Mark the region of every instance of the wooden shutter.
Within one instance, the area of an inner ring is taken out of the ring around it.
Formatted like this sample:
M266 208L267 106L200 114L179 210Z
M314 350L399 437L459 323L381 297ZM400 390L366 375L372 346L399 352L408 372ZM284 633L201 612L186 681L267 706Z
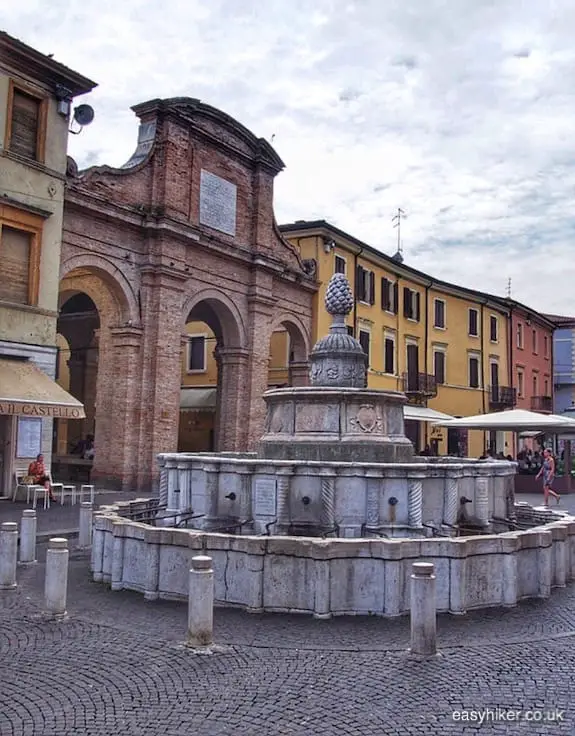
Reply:
M441 351L436 351L434 354L434 374L437 384L445 384L445 354Z
M394 349L395 345L394 341L390 338L385 338L384 361L384 372L390 374L394 374Z
M403 313L406 318L412 318L412 292L408 287L404 287L403 292Z
M390 294L390 287L391 285L387 278L383 277L381 279L381 308L386 311L391 309L391 305Z
M38 144L41 104L40 100L15 88L13 92L12 102L10 142L9 147L10 151L27 158L36 160L38 156Z
M469 335L475 336L478 335L478 312L474 309L469 309Z
M414 318L416 321L420 321L420 294L419 292L415 292L415 301Z
M365 294L364 293L364 270L359 264L356 269L356 301L364 301Z
M473 357L469 359L470 387L475 388L479 388L479 363L477 358Z
M0 300L21 304L28 304L30 297L29 291L30 275L30 261L32 236L27 232L14 229L3 225L0 234Z
M369 271L369 288L370 292L369 297L369 302L372 306L375 302L375 274L373 271Z
M398 311L398 302L399 298L398 293L398 282L393 283L393 302L392 309L395 315Z

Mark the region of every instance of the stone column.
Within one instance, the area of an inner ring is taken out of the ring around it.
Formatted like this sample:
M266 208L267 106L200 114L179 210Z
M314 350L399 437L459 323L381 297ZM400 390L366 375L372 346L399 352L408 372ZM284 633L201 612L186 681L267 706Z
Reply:
M272 329L272 319L273 311L276 305L276 299L272 296L273 284L273 274L260 268L255 268L251 273L251 280L248 298L248 330L249 362L247 380L248 390L247 395L249 411L247 417L246 449L254 449L263 432L266 414L266 407L262 397L268 386L269 370L269 360Z
M253 528L252 492L252 481L253 477L251 469L248 467L238 467L237 471L240 475L240 520L243 522L249 522L248 527Z
M161 456L158 460L158 464L160 469L159 488L159 506L163 506L167 508L168 504L168 469L166 466L167 461L165 456Z
M209 530L212 525L217 521L218 517L219 474L220 470L219 465L215 464L205 464L204 469L206 476L206 504L208 511L207 515L203 520L203 527Z
M286 534L291 522L290 501L290 493L291 477L293 474L293 468L289 467L283 467L278 469L277 480L277 516L276 531L283 534Z
M0 527L0 590L4 590L16 588L17 549L18 541L18 525L14 522L3 522Z
M475 515L482 524L487 527L489 524L489 478L485 476L477 476L475 480L475 500L474 505Z
M193 647L204 647L213 644L213 617L214 595L214 576L212 568L212 558L200 555L192 558L192 568L189 573L188 624L187 645Z
M449 528L449 531L453 533L452 527L456 527L459 504L459 479L461 476L458 471L452 471L448 470L446 474L445 483L443 505L443 524Z
M69 393L80 401L84 402L85 370L85 363L83 353L71 348L70 357L67 362L69 373ZM68 448L71 448L81 440L84 433L84 427L85 421L67 421L67 436Z
M408 474L408 522L410 527L418 528L423 526L423 482L424 474Z
M321 525L324 530L328 531L333 530L336 524L335 513L335 472L326 468L320 470L321 486Z
M377 529L380 525L380 500L382 489L383 473L372 470L368 470L365 475L366 489L366 529Z
M411 639L410 654L426 657L435 655L437 651L436 632L436 580L434 572L434 565L430 563L418 562L412 564L411 587Z
M68 565L69 555L67 539L55 537L49 540L49 547L47 551L45 579L45 611L51 616L55 618L61 618L66 616L67 590L68 576Z
M99 329L95 329L93 337L89 347L86 353L86 358L84 372L84 405L86 413L86 419L84 423L85 429L85 434L94 434L95 428L95 413L96 399L97 381L99 358Z
M294 361L289 363L289 367L288 369L290 386L305 386L309 385L309 365L307 361L298 362Z

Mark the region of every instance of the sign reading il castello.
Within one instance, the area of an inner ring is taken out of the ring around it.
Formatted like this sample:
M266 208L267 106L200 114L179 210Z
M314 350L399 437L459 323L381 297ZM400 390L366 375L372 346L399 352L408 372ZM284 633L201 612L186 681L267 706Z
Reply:
M51 404L44 405L35 403L3 402L0 401L0 414L7 415L16 415L36 417L58 418L65 419L79 419L84 417L84 412L80 407L49 405Z

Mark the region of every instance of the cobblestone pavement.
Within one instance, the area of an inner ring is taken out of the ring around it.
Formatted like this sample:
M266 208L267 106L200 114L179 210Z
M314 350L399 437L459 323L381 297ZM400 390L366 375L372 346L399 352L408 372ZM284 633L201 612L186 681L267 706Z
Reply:
M38 565L18 569L19 589L0 593L0 736L152 736L216 735L261 736L351 736L473 734L575 734L573 671L575 664L575 586L555 591L551 600L526 603L515 609L472 613L462 617L440 616L438 624L441 657L421 662L406 656L410 628L407 619L351 618L317 621L305 616L252 615L233 610L215 610L215 639L218 646L210 653L196 653L183 646L187 613L185 604L169 602L146 603L138 593L114 592L89 580L87 555L74 552L70 564L68 620L56 624L41 615L44 572L42 548ZM544 719L556 709L564 710L563 721L494 721L496 708L529 711L540 708ZM483 725L453 720L453 711L492 709Z

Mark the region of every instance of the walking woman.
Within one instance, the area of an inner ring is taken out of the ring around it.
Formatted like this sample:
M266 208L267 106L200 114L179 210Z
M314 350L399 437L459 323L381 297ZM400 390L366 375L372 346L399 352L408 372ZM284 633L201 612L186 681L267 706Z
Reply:
M560 495L552 490L552 484L555 477L555 461L550 449L546 448L544 451L544 460L540 470L536 477L537 480L543 475L544 499L544 505L549 506L549 495L554 496L558 505L560 500Z

